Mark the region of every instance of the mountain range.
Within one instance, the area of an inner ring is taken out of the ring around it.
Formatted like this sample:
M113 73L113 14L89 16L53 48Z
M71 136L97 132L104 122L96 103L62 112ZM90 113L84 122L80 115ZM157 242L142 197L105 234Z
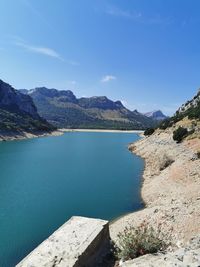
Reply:
M31 97L37 109L40 116L44 118L53 125L59 128L81 128L104 129L144 129L148 127L152 127L156 121L140 113L136 110L132 111L128 110L120 101L113 101L104 96L84 97L78 98L69 90L65 90L49 89L45 87L39 87L31 90L21 89L20 92Z
M0 134L11 132L23 133L21 132L33 133L45 131L51 131L57 128L68 128L115 129L127 130L136 129L145 129L156 125L157 120L164 116L161 111L145 114L140 113L136 110L132 111L126 108L121 101L113 101L104 96L84 97L78 98L69 90L65 90L49 89L45 87L40 87L28 90L26 89L17 90L7 83L6 83L0 79Z

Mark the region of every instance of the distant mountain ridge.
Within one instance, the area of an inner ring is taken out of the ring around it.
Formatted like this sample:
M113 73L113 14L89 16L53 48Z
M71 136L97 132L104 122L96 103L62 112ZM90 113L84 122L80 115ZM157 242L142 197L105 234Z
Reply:
M163 114L164 113L160 110L155 110L150 112L144 113L144 115L157 121L161 121L167 118L167 116Z
M31 133L41 131L50 131L55 128L49 124L45 119L41 118L37 112L37 109L32 99L29 95L23 95L20 91L16 90L10 85L1 80L0 81L0 133L5 132L3 133L18 132L27 132Z
M152 119L145 116L137 111L131 111L124 107L121 101L113 101L104 96L99 96L76 98L72 91L66 90L49 89L45 87L40 87L29 90L22 89L21 92L32 97L33 100L41 117L45 118L49 122L59 128L72 128L117 129L144 129L155 124Z

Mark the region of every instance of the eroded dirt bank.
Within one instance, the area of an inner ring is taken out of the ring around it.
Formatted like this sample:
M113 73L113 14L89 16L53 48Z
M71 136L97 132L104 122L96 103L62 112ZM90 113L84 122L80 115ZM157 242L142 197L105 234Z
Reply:
M126 226L131 225L136 226L145 221L155 227L160 224L163 232L167 235L170 233L172 241L175 246L182 247L193 237L200 234L200 160L197 156L197 151L200 151L200 138L185 141L179 145L172 139L172 133L170 130L164 132L160 131L149 137L146 137L130 145L129 149L133 152L145 159L145 168L143 176L143 184L141 190L142 197L145 203L146 208L140 211L129 214L123 217L111 224L110 229L112 239L116 242L117 233L123 230Z

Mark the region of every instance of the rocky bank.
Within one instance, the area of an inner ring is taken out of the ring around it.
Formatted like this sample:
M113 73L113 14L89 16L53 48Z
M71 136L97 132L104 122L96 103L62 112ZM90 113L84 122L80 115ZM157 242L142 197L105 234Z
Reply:
M145 221L154 227L161 225L162 232L171 236L172 244L171 251L164 255L150 255L137 258L126 263L120 265L125 266L200 266L200 241L198 237L200 233L200 160L197 155L197 151L200 151L200 138L195 138L190 140L186 140L182 143L178 144L172 139L172 128L164 131L158 130L153 135L144 138L135 143L130 145L129 150L145 159L145 168L143 176L143 182L141 192L142 198L145 204L145 209L127 215L119 219L110 225L110 232L112 240L117 241L117 234L123 230L126 226L131 225L137 226ZM193 247L187 244L193 242Z
M56 131L45 132L47 131L42 131L34 132L32 133L23 131L19 132L12 131L6 132L8 131L0 131L0 141L9 141L20 140L33 138L49 136L58 136L63 134L63 132L59 130L54 130Z

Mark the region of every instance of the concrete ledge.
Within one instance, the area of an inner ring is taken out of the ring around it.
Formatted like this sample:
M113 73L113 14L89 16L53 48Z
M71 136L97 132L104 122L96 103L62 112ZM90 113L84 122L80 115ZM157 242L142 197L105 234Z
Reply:
M72 267L95 266L100 258L107 253L109 246L110 239L109 234L108 221L98 219L94 219L82 217L73 217L68 221L56 231L47 239L42 243L17 265L15 267Z

